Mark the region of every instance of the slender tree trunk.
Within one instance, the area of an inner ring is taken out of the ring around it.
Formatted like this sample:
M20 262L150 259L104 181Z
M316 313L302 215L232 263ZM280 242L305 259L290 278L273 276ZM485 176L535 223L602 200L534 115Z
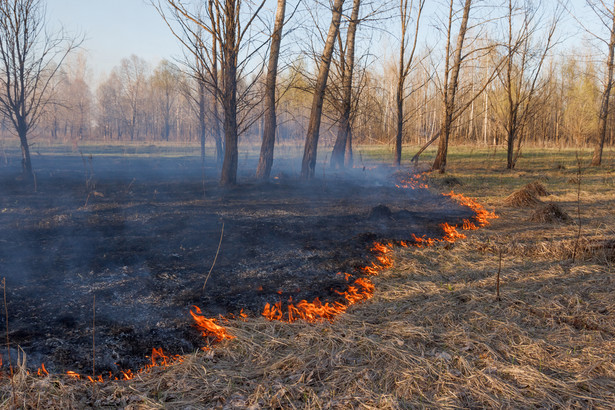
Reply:
M595 166L601 165L603 149L607 133L607 129L609 105L610 96L613 85L614 62L615 42L615 3L612 14L613 22L609 44L609 50L607 62L607 76L605 88L602 97L601 107L599 117L599 133L591 164Z
M403 119L404 117L403 107L404 99L404 87L405 77L400 74L396 94L396 139L395 149L394 164L397 168L401 165L402 147ZM403 50L401 56L400 63L401 61L400 69L403 68Z
M224 186L234 185L236 183L238 160L238 138L236 94L237 86L237 71L236 22L236 0L226 0L225 12L228 16L224 30L223 59L223 97L225 146L224 159L222 167L220 184Z
M216 36L212 34L212 46L211 50L212 58L212 67L211 67L213 86L213 135L216 148L216 161L218 166L223 166L225 151L220 132L220 115L217 89L219 91L218 64L218 51L217 47L218 43ZM209 12L212 17L214 15L213 8L213 0L209 0Z
M22 121L18 121L18 134L20 141L22 156L22 174L25 179L30 179L33 175L33 173L29 145L27 139L27 126Z
M334 168L342 168L344 165L345 155L347 150L352 150L352 146L349 143L352 130L350 117L351 113L352 99L352 88L354 65L354 61L355 39L357 26L359 22L358 18L359 16L360 0L354 0L346 39L344 71L342 90L342 110L338 132L331 158L331 166Z
M312 105L304 151L301 174L302 178L307 179L313 178L315 170L320 126L325 90L327 82L331 60L335 43L335 39L339 29L344 0L335 0L332 9L332 19L324 49L321 59Z
M202 80L198 80L199 82L199 114L198 112L199 124L200 145L201 149L201 160L204 165L205 161L205 148L206 132L205 109L205 85Z
M445 88L443 108L444 112L442 127L438 150L432 168L433 170L437 170L441 173L445 172L449 139L452 128L452 123L455 104L455 98L458 86L458 82L462 59L462 51L468 23L472 0L465 0L465 2L461 24L457 38L457 42L450 80L444 84ZM450 26L448 34L450 37ZM445 69L448 71L448 64ZM448 49L447 51L447 60L448 58Z
M270 54L265 90L265 105L264 128L260 156L256 174L256 177L260 179L268 179L270 175L274 156L276 125L276 84L280 47L285 15L286 0L278 0L276 16L274 26L274 30L271 41Z

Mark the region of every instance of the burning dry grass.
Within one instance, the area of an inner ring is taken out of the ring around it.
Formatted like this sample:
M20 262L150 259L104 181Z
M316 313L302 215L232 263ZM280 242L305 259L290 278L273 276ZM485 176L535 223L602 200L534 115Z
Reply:
M185 356L181 363L139 374L129 381L89 384L56 375L39 378L20 371L15 388L18 405L31 408L82 408L106 406L132 408L464 408L612 408L615 401L615 293L614 271L615 233L612 227L615 191L593 186L588 179L580 207L583 232L577 243L576 226L543 224L527 220L526 209L506 208L498 212L500 217L484 229L466 233L468 238L454 243L416 240L421 247L399 247L385 256L393 256L391 267L370 278L376 289L370 301L349 307L333 321L283 323L262 318L230 321L225 327L232 340L224 340L214 349ZM566 175L562 175L559 182L548 186L554 193L548 198L563 209L574 209L576 196L566 185ZM509 187L492 186L489 199L480 195L481 188L464 181L464 189L491 205L499 203ZM12 406L10 382L2 380L0 406ZM495 300L495 279L501 251L501 301ZM574 252L577 263L570 263Z

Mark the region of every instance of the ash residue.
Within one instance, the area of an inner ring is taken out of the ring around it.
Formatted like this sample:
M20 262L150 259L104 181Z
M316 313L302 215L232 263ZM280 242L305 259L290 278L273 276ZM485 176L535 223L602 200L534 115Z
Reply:
M407 240L412 234L440 236L440 222L457 223L473 214L468 209L457 206L448 199L424 190L406 190L368 181L364 174L359 183L339 177L304 184L290 176L267 184L245 183L232 189L220 189L214 179L205 181L205 197L198 159L158 159L94 158L92 167L98 195L92 195L83 178L83 164L78 156L39 162L37 194L20 188L10 175L0 175L3 194L0 198L0 265L6 278L11 343L23 347L33 368L44 362L50 371L91 369L93 300L96 295L96 367L101 372L140 368L153 347L161 347L170 354L188 353L204 344L188 313L191 305L199 305L208 317L243 310L256 317L267 302L307 299L333 300L339 296L333 291L346 285L340 271L357 274L357 268L366 264L371 244L376 239ZM220 253L204 292L200 290L216 254L223 221L225 226ZM214 171L208 168L205 175L214 175ZM0 333L6 330L3 319Z

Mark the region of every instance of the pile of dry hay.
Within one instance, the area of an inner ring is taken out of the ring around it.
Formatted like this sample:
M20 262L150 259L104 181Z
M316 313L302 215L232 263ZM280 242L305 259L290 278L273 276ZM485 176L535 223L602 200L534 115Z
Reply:
M544 205L538 208L531 213L528 220L533 222L548 223L572 223L572 218L556 204L551 202Z
M512 207L522 208L523 207L533 207L543 203L538 197L541 196L546 196L550 194L540 182L536 181L528 184L519 190L510 195L502 201L502 205Z

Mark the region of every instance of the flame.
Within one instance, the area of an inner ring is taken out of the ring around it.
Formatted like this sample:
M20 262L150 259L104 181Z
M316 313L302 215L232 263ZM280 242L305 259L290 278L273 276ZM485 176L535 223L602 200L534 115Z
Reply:
M358 278L343 291L334 291L339 295L344 297L346 303L334 302L328 302L322 303L318 297L312 302L303 300L295 304L291 297L284 309L281 300L274 304L267 303L261 315L270 320L293 322L300 319L309 322L314 322L326 320L331 320L336 316L346 311L350 305L355 304L368 299L372 297L375 289L373 284L368 278ZM370 265L359 268L363 273L371 275L376 275L383 270L393 266L393 261L389 254L393 251L393 244L389 242L386 244L375 242L370 249L377 261L372 262ZM347 282L352 275L347 273L343 273Z
M70 377L76 379L81 379L81 375L75 372L71 371L67 371L66 374Z
M234 338L225 328L216 324L216 319L212 318L207 318L203 316L200 308L196 306L193 306L194 310L195 311L191 310L190 313L196 323L197 328L202 331L202 335L205 337L214 337L215 342L220 342L226 339L230 340ZM240 315L244 313L241 311Z
M460 204L468 207L472 209L476 214L473 218L477 225L475 225L468 220L464 220L464 224L464 229L476 229L489 225L489 219L497 219L498 217L494 212L490 212L486 210L484 206L477 202L476 199L467 197L461 194L456 194L453 190L449 193L444 195L449 197L454 200ZM469 226L467 228L465 226Z
M375 290L374 284L367 278L358 278L343 291L334 291L339 295L344 297L345 303L335 302L328 302L322 303L318 297L311 302L304 300L294 304L291 297L286 307L279 301L274 304L266 303L262 315L270 320L290 322L301 320L312 322L327 320L332 320L338 315L345 312L350 305L359 303L372 297ZM444 195L473 210L477 214L471 219L463 219L462 230L475 230L490 224L489 220L499 217L493 212L489 212L473 198L469 198L452 192ZM394 263L390 255L393 249L393 243L385 243L375 242L370 250L376 260L369 265L357 269L367 275L377 275L383 270L392 267ZM226 339L230 340L234 338L224 327L217 324L216 319L204 317L199 307L194 306L190 313L204 337L213 337L215 342L220 342ZM121 370L122 380L133 380L137 374L150 371L153 367L168 366L184 360L181 355L167 356L161 348L153 348L150 358L152 362L135 372L131 370ZM444 223L440 225L446 234L441 239L429 238L424 236L420 237L412 234L413 243L400 240L399 245L403 247L415 246L420 248L434 245L438 242L454 242L467 236L457 231L458 226ZM404 177L399 177L398 188L421 189L428 188L421 174L409 175ZM93 383L104 382L103 375L97 377L87 376L87 380ZM49 375L43 363L36 373L41 377ZM72 371L67 371L67 376L76 379L82 379L81 375ZM353 274L338 272L348 283ZM246 320L247 316L242 309L237 316L242 320ZM225 320L236 319L236 315L230 314ZM109 372L109 381L114 377ZM264 287L260 286L257 290L262 291ZM0 354L0 367L2 364L2 358ZM118 381L118 376L113 379ZM281 290L277 293L282 294Z
M351 274L343 272L338 272L337 275L344 275L345 280L347 283L352 276Z
M132 380L135 376L132 371L133 370L127 369L129 370L123 371L121 372L124 380Z
M428 183L424 182L424 178L422 174L412 174L408 173L407 175L401 176L397 176L398 182L395 186L402 189L428 189Z
M422 237L418 237L414 234L412 234L412 237L414 241L414 246L418 247L419 248L427 247L431 246L436 243L436 240L432 238L426 238L424 234Z
M447 223L442 223L444 224L440 224L441 228L445 231L445 235L442 239L442 241L453 243L458 240L466 238L466 235L458 232L456 228L458 227L455 225L450 225Z
M40 368L39 368L37 372L38 376L42 377L50 375L49 374L49 373L46 369L44 363L42 363ZM0 360L0 364L1 366L1 362Z
M343 296L347 304L336 302L328 302L322 303L318 297L312 302L302 300L295 304L290 297L286 307L284 308L281 301L274 304L266 304L262 314L266 319L292 323L298 320L303 320L309 322L316 322L326 320L333 320L334 317L346 311L350 305L363 301L372 297L375 288L369 279L359 278L343 292L339 291L334 291L339 295Z

